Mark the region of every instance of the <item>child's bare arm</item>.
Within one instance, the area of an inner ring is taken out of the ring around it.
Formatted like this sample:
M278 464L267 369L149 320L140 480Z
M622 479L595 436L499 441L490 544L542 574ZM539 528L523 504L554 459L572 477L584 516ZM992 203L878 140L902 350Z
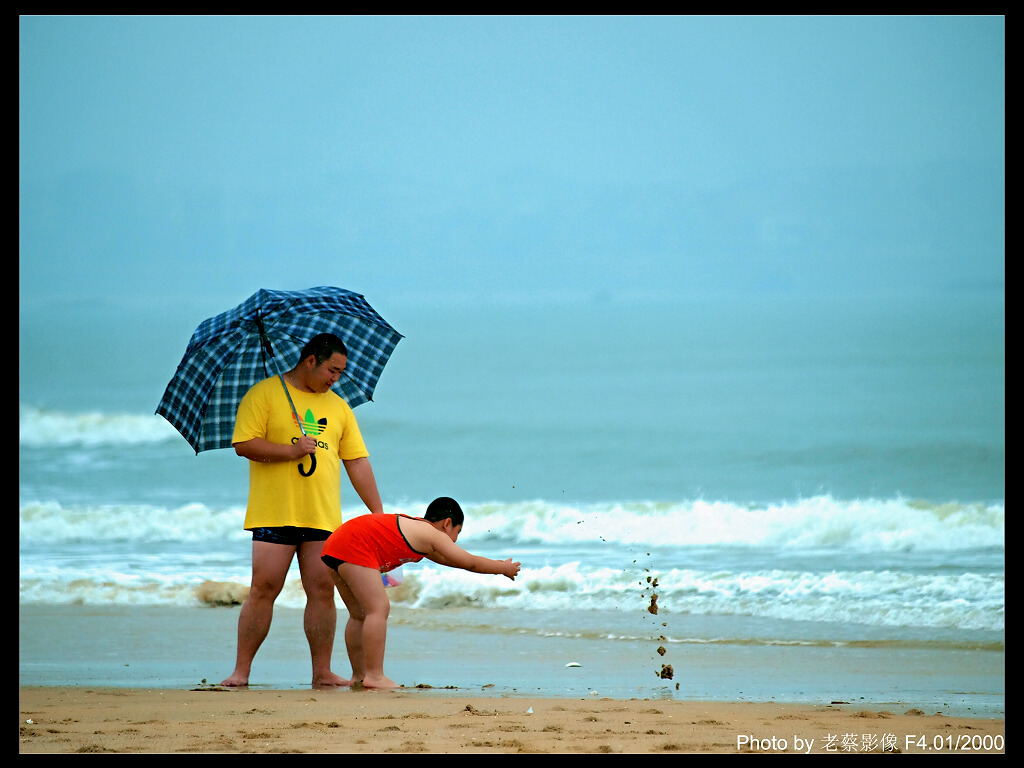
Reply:
M520 569L520 563L510 560L495 560L472 554L459 547L445 534L437 532L437 536L430 536L430 548L425 554L429 559L440 564L465 570L476 573L504 575L510 579L514 580Z

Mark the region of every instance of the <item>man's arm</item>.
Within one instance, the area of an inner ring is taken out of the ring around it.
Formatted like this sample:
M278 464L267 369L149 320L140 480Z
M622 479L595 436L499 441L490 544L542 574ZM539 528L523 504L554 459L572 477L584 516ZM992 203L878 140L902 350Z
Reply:
M383 508L372 467L367 457L350 460L343 460L347 474L354 489L370 512L376 514L383 514Z
M233 444L236 454L249 460L267 463L271 462L292 461L313 453L316 449L316 440L311 437L305 436L291 444L282 444L270 442L264 438L253 438L249 440Z

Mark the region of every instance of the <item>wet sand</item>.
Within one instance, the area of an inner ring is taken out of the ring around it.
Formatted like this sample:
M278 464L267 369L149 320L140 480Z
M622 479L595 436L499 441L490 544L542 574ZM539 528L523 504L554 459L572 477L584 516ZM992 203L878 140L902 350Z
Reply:
M643 644L472 629L480 612L446 611L444 629L421 627L400 616L389 630L387 672L405 687L393 692L312 689L300 610L277 610L271 634L257 658L251 688L230 690L217 685L232 669L237 609L68 605L19 608L20 751L24 753L101 752L438 752L723 753L746 752L966 752L1003 750L1005 668L1003 651L707 645L672 649L663 657ZM348 673L341 638L335 646L335 672ZM674 668L672 679L657 674L666 664Z

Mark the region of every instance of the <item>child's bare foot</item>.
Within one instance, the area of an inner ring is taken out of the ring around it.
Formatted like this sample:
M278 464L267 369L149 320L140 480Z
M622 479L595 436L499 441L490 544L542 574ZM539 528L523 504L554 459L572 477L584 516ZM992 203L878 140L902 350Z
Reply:
M221 685L227 687L245 687L249 685L248 676L240 673L233 673L232 675L221 682Z
M383 675L375 676L366 675L360 683L363 687L377 690L399 688L398 684Z
M317 688L328 688L345 687L351 685L352 681L343 678L333 673L328 673L314 678L312 682L312 687Z

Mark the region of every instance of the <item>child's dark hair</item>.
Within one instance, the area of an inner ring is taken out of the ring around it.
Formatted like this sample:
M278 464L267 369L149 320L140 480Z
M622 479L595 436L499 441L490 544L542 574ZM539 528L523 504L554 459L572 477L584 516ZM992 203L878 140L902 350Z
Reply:
M453 526L459 526L463 524L464 520L464 514L458 503L453 499L449 497L438 497L428 505L424 518L430 522L437 522L451 518Z

